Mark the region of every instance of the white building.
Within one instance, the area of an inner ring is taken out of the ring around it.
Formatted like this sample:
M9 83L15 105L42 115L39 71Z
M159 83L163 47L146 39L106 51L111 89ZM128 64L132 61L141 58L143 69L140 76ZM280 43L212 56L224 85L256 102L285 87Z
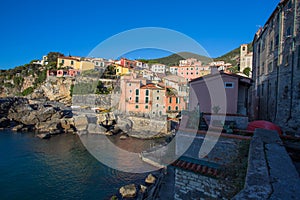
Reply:
M155 72L156 73L163 73L163 75L166 71L166 65L160 64L153 64L151 67L151 71Z

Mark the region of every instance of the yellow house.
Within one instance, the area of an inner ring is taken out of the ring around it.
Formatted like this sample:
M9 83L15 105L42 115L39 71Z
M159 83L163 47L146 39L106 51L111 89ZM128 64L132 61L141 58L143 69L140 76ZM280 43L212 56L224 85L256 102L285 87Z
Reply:
M75 69L78 69L80 66L80 58L76 57L58 57L57 62L57 68L64 68L71 67Z
M91 70L95 68L95 67L94 63L87 61L82 61L80 62L80 66L79 70L83 71L87 70Z
M125 67L121 65L115 64L114 66L116 70L116 74L117 76L121 76L127 74L131 73L130 72L130 69L127 67Z
M82 71L94 69L95 68L94 63L87 61L82 61L81 62L80 57L58 57L57 64L57 68L65 68L69 67L74 69Z

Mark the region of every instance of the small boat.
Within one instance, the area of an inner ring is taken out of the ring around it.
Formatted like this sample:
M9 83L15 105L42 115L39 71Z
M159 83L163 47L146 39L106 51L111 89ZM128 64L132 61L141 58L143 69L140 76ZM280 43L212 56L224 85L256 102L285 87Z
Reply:
M281 134L282 136L282 131L280 127L271 122L262 120L257 120L259 121L254 121L249 123L247 129L247 130L251 131L255 131L256 128L258 128L270 130L276 130L280 136Z

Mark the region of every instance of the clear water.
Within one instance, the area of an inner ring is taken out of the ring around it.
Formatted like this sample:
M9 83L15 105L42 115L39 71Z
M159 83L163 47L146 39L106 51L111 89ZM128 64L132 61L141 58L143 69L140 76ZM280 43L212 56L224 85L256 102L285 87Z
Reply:
M82 144L78 136L65 134L56 136L48 140L42 140L29 133L15 133L8 131L0 131L0 200L11 199L104 199L109 199L112 195L117 194L120 187L127 184L132 183L141 184L148 174L138 174L126 173L115 170L104 165L99 162L89 154Z

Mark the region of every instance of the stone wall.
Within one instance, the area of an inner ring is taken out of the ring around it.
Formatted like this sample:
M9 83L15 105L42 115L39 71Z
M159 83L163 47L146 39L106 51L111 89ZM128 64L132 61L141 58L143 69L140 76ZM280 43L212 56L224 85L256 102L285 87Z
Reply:
M254 53L253 58L253 86L250 93L251 103L251 117L254 119L261 119L274 122L282 128L284 132L289 132L293 134L300 132L300 114L299 116L300 105L300 45L296 43L300 38L300 5L299 1L285 0L287 1L281 1L273 13L271 17L262 29L258 31L253 42L253 49Z
M168 126L168 124L166 119L159 120L159 119L143 117L139 117L129 116L128 118L131 122L132 120L133 126L131 132L128 133L130 136L142 138L153 137L157 135L169 134L168 133L167 124Z
M235 122L236 128L239 129L246 130L248 125L248 117L246 116L232 116L229 115L225 116L225 121L231 121ZM204 114L204 118L208 121L223 121L224 117L224 116L216 114L210 115L208 115Z
M112 102L112 96L110 95L103 95L89 94L87 95L73 95L72 98L72 105L77 106L83 106L96 107L100 107L106 109L107 109L111 108Z
M245 188L233 198L236 199L299 199L300 195L300 180L299 175L280 139L276 131L272 131L260 129L256 129L252 140L250 146L248 162L248 167L245 184Z
M228 190L230 189L229 186L221 182L220 180L205 176L191 172L182 170L183 169L175 169L175 192L174 199L178 200L191 199L226 199L230 198L226 196Z

